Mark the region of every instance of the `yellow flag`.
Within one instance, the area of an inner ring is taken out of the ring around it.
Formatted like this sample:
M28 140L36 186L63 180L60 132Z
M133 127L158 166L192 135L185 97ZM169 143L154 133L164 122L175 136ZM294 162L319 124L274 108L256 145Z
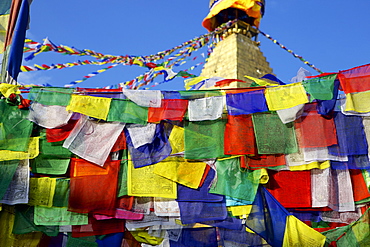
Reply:
M13 94L19 94L21 93L19 89L19 86L17 85L9 84L5 83L1 83L0 86L0 93L4 95L7 99L11 94L15 93Z
M174 126L169 137L169 140L172 150L171 154L175 154L177 153L184 152L185 151L184 142L184 128L174 125Z
M291 84L279 86L276 87L266 88L265 95L268 107L270 111L275 111L290 108L302 104L309 102L306 92L301 82Z
M324 246L325 241L326 237L319 232L310 227L292 215L288 215L286 219L286 225L283 243L283 247L293 247L297 246L302 247L320 247Z
M199 76L199 77L192 78L185 80L184 81L185 85L185 89L188 90L192 87L190 86L192 86L208 78L204 77Z
M345 111L353 111L357 112L362 113L370 112L370 91L366 91L364 92L354 93L350 93L346 94L345 109Z
M194 189L198 188L206 167L206 163L197 161L191 162L187 160L182 157L169 157L164 160L154 165L154 173L161 176L178 183L189 187Z
M315 169L325 169L330 167L330 162L329 160L327 161L319 162L317 161L306 164L301 165L297 166L289 166L289 170L294 171L299 171Z
M243 218L247 218L251 211L252 207L252 205L244 205L240 206L231 206L227 207L229 212L231 212L233 216L243 216Z
M56 178L43 177L41 178L30 178L29 202L28 204L33 205L37 205L41 206L52 207L56 184Z
M99 119L101 119L106 120L108 115L111 102L112 98L94 97L90 96L78 95L73 94L70 101L68 107L67 105L66 110L80 113L89 116Z
M134 168L129 156L128 167L128 175L127 177L128 195L132 196L151 197L159 197L170 198L177 199L177 188L176 183L170 180L160 176L154 173L154 165L145 166L140 168Z
M0 150L0 161L13 160L17 160L32 159L36 158L39 154L39 141L40 137L31 137L28 146L28 151L26 152L15 151L5 150Z
M265 80L249 76L243 76L253 81L259 85L262 86L275 86L278 84L273 84Z
M14 206L4 206L4 210L0 214L0 246L20 246L35 247L39 246L39 243L43 234L42 232L32 232L24 234L13 234L12 232L15 219L15 215Z

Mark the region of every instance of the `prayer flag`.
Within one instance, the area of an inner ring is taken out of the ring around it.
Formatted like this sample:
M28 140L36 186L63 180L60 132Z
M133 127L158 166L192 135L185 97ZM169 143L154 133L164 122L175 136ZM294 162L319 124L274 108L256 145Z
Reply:
M241 93L230 94L230 93L226 94L226 101L228 113L230 115L235 115L250 114L258 112L263 112L268 111L266 100L264 94L265 89L261 89L261 90L250 91Z
M363 91L365 92L351 93L346 94L345 107L345 112L350 111L360 113L366 113L370 112L370 91ZM370 78L369 81L370 83Z
M295 153L298 151L298 147L296 138L295 134L294 125L291 123L283 124L276 113L257 113L252 115L254 129L258 151L259 154L284 154Z
M293 215L286 216L287 217L283 243L282 247L292 247L296 246L309 247L320 247L324 246L325 241L326 237L306 224L299 220Z
M368 65L364 65L353 68L347 70L339 71L338 77L340 81L341 86L343 90L346 94L351 93L361 92L368 91L370 90L370 64L366 64Z
M7 0L2 2L0 8L0 25L5 27L0 29L0 54L3 53L0 81L15 85L20 69L22 60L24 43L27 27L28 29L29 17L29 9L32 1L28 0L13 0L11 1Z
M161 121L162 120L175 120L182 121L183 118L187 110L188 106L188 102L187 100L177 99L163 99L160 107L149 107L148 116L148 122L156 123Z
M90 96L78 95L73 94L70 101L68 106L67 106L66 110L81 113L88 116L94 117L94 118L106 120L109 112L110 106L112 100L111 98L95 97Z
M312 101L316 99L321 100L329 100L333 99L333 96L334 82L337 76L337 74L331 74L326 76L311 78L302 82L303 85L305 89L310 95L311 96L310 100Z
M292 84L285 85L274 87L266 88L265 95L268 107L270 111L274 111L279 110L290 108L296 106L300 104L304 104L308 102L308 98L305 90L302 83L294 83Z

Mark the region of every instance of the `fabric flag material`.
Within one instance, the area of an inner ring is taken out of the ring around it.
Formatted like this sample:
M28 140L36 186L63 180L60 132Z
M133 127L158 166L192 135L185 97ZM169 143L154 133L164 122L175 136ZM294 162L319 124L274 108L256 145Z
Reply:
M162 120L173 120L182 121L188 107L188 102L187 100L177 99L162 99L160 107L149 107L148 114L148 122L157 123L161 121Z
M0 199L2 196L2 200L0 200L0 203L9 204L7 205L21 204L28 203L30 174L29 169L29 160L21 160L13 176L9 176L13 178L12 179L9 185L6 190L5 194L1 194L4 186L2 185L8 181L8 177L4 177L3 170L1 173L1 182ZM8 162L5 162L0 165L1 170L9 166ZM11 174L6 174L7 176Z
M300 147L305 148L310 148L327 147L338 143L336 133L336 129L333 118L325 118L318 114L316 110L316 104L306 104L301 118L297 119L295 123L295 128L297 135Z
M111 215L115 215L115 207L117 191L118 175L120 164L120 160L108 161L104 164L104 168L97 166L94 164L82 159L72 158L70 173L71 171L70 191L68 207L69 211L80 213L97 213Z
M240 163L239 158L234 158L230 159L218 160L216 162L217 180L212 186L209 192L212 193L225 195L233 198L242 199L250 204L252 203L255 197L260 182L261 174L261 170L252 171L247 169L243 171L240 168Z
M49 87L45 88L33 87L32 88L29 93L28 97L31 101L41 103L39 104L47 105L51 105L68 106L69 103L74 89L66 88L57 88Z
M64 106L52 105L54 106L48 106L40 104L40 103L35 102L31 104L29 113L28 118L31 121L42 127L51 129L60 127L67 124L72 115L72 112L68 112Z
M148 117L148 109L149 108L140 106L133 102L129 100L123 100L113 99L111 102L109 112L107 117L107 121L115 121L127 123L132 123L145 125L147 123Z
M132 163L133 162L129 161L128 170L128 193L130 196L151 197L158 197L171 198L176 199L177 195L177 190L176 183L170 180L160 176L154 173L154 166L146 166L139 168L134 168Z
M364 91L366 92L350 93L346 94L345 107L345 111L355 112L362 113L369 113L370 111L370 91Z
M343 247L348 246L357 246L364 247L370 245L370 214L370 209L367 209L365 213L361 217L361 218L347 226L340 227L321 233L326 236L326 243L327 245L331 244L331 246Z
M262 11L263 1L259 0L218 0L213 2L210 11L206 18L203 20L202 25L209 31L213 31L216 27L216 15L220 13L223 10L230 8L234 8L239 9L243 11L250 17L254 18L253 26L259 27L259 23L262 16Z
M203 184L197 189L192 189L186 186L180 184L179 183L177 188L178 190L178 196L177 201L193 201L212 202L219 202L224 200L224 196L222 195L208 193L212 182L215 177L215 172L216 171L211 168L208 173Z
M304 104L308 102L308 98L305 89L301 83L294 83L292 84L285 85L274 87L266 88L265 95L268 107L270 111L274 111L279 110L290 108L296 106L300 104Z
M29 201L29 205L37 205L42 206L51 207L53 203L53 198L55 190L56 184L56 178L52 178L45 177L41 178L30 178L30 182Z
M69 149L73 153L88 161L92 162L100 166L103 166L109 155L111 150L122 131L125 125L124 123L116 122L111 122L101 123L88 119L88 117L83 115L78 122L70 134L64 142L63 147Z
M304 105L305 104L301 104L290 108L279 110L276 111L280 119L284 124L292 122L301 117L303 111Z
M45 225L43 226L52 225L84 225L88 224L88 216L87 214L83 214L67 211L67 207L51 207L35 206L34 211L34 221L36 225Z
M172 127L173 126L169 124L163 122L159 124L155 124L155 132L151 142L143 145L137 148L135 148L130 135L129 130L125 129L126 138L127 142L127 147L131 156L131 159L135 167L135 168L152 165L161 161L168 157L172 151L170 143L168 140L169 133Z
M154 170L152 171L156 174L183 185L187 186L196 190L199 186L204 173L206 167L206 163L197 161L192 161L186 160L181 157L169 157L154 165Z
M345 94L352 93L368 91L370 90L370 82L369 84L370 76L370 64L366 64L368 65L364 65L353 68L347 70L339 71L338 77L340 81L341 86Z
M138 90L122 89L123 94L129 99L138 105L144 107L161 107L161 100L162 98L161 91L155 90Z
M321 100L331 100L333 97L334 82L337 76L337 74L331 74L326 76L311 78L302 82L303 85L305 89L310 95L310 100L312 101L316 99Z
M11 182L14 175L19 164L19 161L13 161L2 161L0 164L0 200L3 198Z
M340 156L347 155L361 155L368 154L368 145L365 134L361 116L349 116L345 115L340 112L336 112L335 115L334 120L337 132L338 145L328 147L329 149L329 153Z
M251 154L253 155L257 153L257 149L256 144L252 119L251 115L240 115L234 116L229 114L224 134L224 153L228 155L236 155Z
M217 120L210 120L194 122L186 121L185 124L185 159L210 159L220 157L225 157L224 152L224 141L225 119L219 119Z
M289 208L303 208L307 207L310 208L312 203L311 196L311 178L310 171L278 171L280 172L270 171L269 176L268 190L284 207Z
M134 148L138 148L146 144L152 143L155 134L156 128L156 124L149 123L145 125L140 125L134 124L130 125L126 125L126 128L130 136Z
M73 94L69 103L69 104L66 109L67 111L71 111L76 112L96 118L106 120L109 112L110 106L112 100L111 98L95 97L90 96L78 95Z
M247 92L232 94L226 94L226 99L228 114L231 115L235 115L250 114L258 112L263 112L268 111L268 109L266 101L264 94L264 89L260 90L258 90Z
M1 4L0 15L9 14L9 18L7 24L5 19L0 19L1 23L0 24L7 26L5 33L5 39L3 39L4 35L4 32L0 32L0 40L3 40L0 43L0 53L4 52L1 71L1 76L0 80L7 83L11 84L15 84L19 73L22 61L24 43L27 27L28 29L30 6L32 0L13 0L11 1L7 0Z
M4 99L0 101L0 150L4 150L25 152L27 151L33 126L33 123L28 120L27 117L29 112L26 110L18 109L18 106L8 104Z
M285 232L283 242L283 247L292 247L296 246L309 247L320 247L324 246L325 241L326 237L306 224L299 220L293 215L287 216Z
M30 140L28 144L28 150L24 152L18 151L0 150L0 161L11 160L19 160L32 159L36 158L39 154L39 141L40 137L32 137L28 140Z
M174 126L169 137L169 140L172 150L171 154L175 154L184 152L185 151L184 142L184 128L174 125Z
M282 246L283 244L284 237L286 225L286 220L289 213L264 187L260 186L258 189L254 202L253 202L251 211L245 221L246 226L254 232L266 240L266 242L272 246Z
M223 110L225 105L225 96L218 96L216 97L209 97L201 99L197 99L189 101L188 109L188 113L189 121L215 120L222 117Z
M1 83L0 86L0 92L4 97L9 98L10 95L13 94L20 94L19 86L18 85L14 85L5 83ZM0 21L0 26L1 24L1 20ZM1 19L1 15L0 18Z
M298 147L293 123L283 124L276 113L257 113L252 115L252 117L258 151L259 154L284 154L295 153L298 151Z

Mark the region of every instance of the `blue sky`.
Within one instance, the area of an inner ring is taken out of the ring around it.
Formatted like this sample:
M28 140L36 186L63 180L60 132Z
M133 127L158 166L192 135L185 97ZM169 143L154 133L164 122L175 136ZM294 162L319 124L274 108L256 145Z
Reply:
M144 0L140 1L128 0L108 0L104 1L90 0L66 0L57 2L44 0L34 0L31 6L31 21L27 36L39 42L46 37L57 44L62 44L82 49L90 49L104 54L121 55L150 55L173 47L207 32L200 24L208 12L209 0L188 0L184 1L174 0ZM314 0L266 0L266 12L259 28L325 72L336 72L369 63L370 59L370 50L369 46L370 32L368 26L370 22L370 1L366 0L351 1L345 0L326 1ZM296 73L301 66L315 75L316 72L260 34L261 48L276 75L287 83ZM62 86L72 81L81 79L86 75L103 67L92 65L87 65L59 70L21 73L20 82L39 84L48 83L55 86ZM145 69L131 66L118 66L78 85L82 87L102 87L130 80L146 71ZM48 52L41 54L26 64L47 64L72 62L84 58ZM183 90L183 79L178 79L152 88L167 90ZM162 81L162 77L158 77L157 82ZM187 69L186 63L181 69ZM193 72L199 75L199 69Z

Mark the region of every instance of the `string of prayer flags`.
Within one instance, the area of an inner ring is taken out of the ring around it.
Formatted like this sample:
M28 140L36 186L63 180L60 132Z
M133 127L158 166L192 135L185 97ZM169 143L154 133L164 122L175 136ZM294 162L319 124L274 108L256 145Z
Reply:
M67 111L71 111L80 113L99 119L106 120L109 112L110 106L112 99L110 98L96 97L81 95L72 94L70 101L66 108Z
M270 111L274 111L279 110L290 108L296 106L300 104L304 104L309 102L307 97L306 92L302 84L303 83L292 83L294 84L283 85L274 87L270 87L265 89L265 95L267 104Z

